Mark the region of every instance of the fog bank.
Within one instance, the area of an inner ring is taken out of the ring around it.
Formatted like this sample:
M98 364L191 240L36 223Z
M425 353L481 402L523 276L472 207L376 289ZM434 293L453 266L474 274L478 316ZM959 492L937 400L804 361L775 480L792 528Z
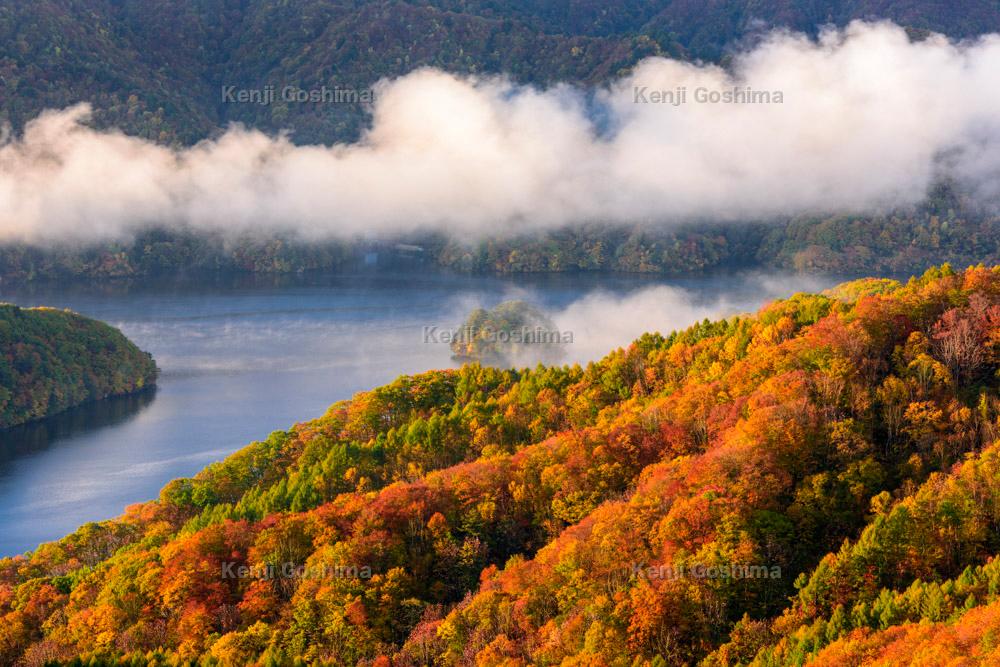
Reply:
M0 144L0 240L42 243L97 241L124 238L153 223L224 233L288 233L314 239L438 230L469 237L533 231L586 222L667 225L704 220L735 221L807 213L869 213L920 202L936 178L955 178L987 206L996 197L1000 168L1000 37L994 34L960 45L936 35L914 44L899 26L856 22L844 30L826 31L818 40L779 31L735 59L728 70L659 58L646 59L628 76L596 91L562 85L544 90L514 84L501 77L461 77L426 68L377 85L371 127L357 143L331 146L295 146L288 140L238 126L188 149L171 149L117 132L89 129L87 105L48 111ZM737 100L715 99L735 90Z

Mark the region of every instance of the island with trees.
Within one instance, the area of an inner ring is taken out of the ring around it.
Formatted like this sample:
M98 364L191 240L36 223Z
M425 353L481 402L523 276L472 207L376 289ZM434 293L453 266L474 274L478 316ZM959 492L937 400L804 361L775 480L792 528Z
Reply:
M540 308L521 300L508 300L491 309L476 308L456 332L450 343L455 361L477 361L488 365L506 366L531 365L541 361L552 363L560 361L564 355L564 345L572 342L572 333L558 330L552 320Z

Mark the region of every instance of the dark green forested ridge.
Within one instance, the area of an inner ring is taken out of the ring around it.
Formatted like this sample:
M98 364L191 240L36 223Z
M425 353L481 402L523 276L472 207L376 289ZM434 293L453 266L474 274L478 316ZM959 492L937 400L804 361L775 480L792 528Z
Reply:
M26 308L0 303L0 429L57 413L84 402L137 391L155 384L157 369L152 357L135 346L118 330L106 324L71 312L46 308Z
M735 42L764 28L787 27L812 33L825 24L844 25L853 19L888 19L918 32L930 30L959 38L1000 30L1000 7L988 0L881 2L876 1L808 3L789 0L699 2L692 0L575 0L571 2L465 0L198 0L194 2L131 0L37 0L0 3L0 118L19 128L42 110L88 101L95 105L95 123L165 143L192 143L233 120L266 130L293 129L295 142L324 143L355 137L366 120L358 105L222 105L220 86L259 87L267 83L313 89L324 84L363 89L381 78L401 75L423 65L460 73L507 73L519 81L537 83L564 81L595 83L609 80L650 54L721 61Z

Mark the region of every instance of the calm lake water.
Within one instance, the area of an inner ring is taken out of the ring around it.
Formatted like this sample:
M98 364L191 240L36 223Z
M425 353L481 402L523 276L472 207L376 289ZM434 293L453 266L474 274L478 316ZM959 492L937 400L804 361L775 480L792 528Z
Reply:
M155 497L166 481L191 474L254 440L322 414L331 403L404 374L453 365L447 344L427 342L425 327L457 328L471 309L518 297L532 302L548 312L560 330L573 332L567 362L595 359L650 329L668 332L702 318L751 311L773 298L828 287L840 279L784 275L730 274L671 280L635 276L573 275L474 277L425 273L404 274L367 273L268 280L217 279L142 286L106 285L60 287L0 288L0 301L68 308L112 324L154 356L162 372L157 388L137 395L90 404L47 420L0 432L0 556L19 553L69 533L83 523L118 516L126 505Z

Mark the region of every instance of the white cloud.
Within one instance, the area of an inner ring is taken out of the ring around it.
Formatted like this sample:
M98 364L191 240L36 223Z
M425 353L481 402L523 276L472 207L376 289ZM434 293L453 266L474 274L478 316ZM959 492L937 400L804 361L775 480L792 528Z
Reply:
M502 78L464 78L429 69L381 83L370 129L357 144L296 147L286 139L234 126L219 138L176 151L115 132L86 128L87 106L46 112L0 146L0 240L68 242L125 237L147 224L182 225L219 232L284 231L319 238L437 229L472 236L596 221L666 225L684 221L757 219L809 212L866 212L919 202L934 179L944 173L962 180L986 202L996 196L1000 172L1000 37L994 35L957 45L938 35L915 44L893 25L856 23L843 30L825 32L818 41L780 32L736 58L730 70L655 58L643 61L632 74L599 91L580 91L561 85L544 91L515 85ZM697 89L720 91L748 87L758 91L781 91L782 104L704 104L693 100ZM649 91L687 89L687 104L635 104L636 86ZM594 121L596 108L607 119L608 130Z

